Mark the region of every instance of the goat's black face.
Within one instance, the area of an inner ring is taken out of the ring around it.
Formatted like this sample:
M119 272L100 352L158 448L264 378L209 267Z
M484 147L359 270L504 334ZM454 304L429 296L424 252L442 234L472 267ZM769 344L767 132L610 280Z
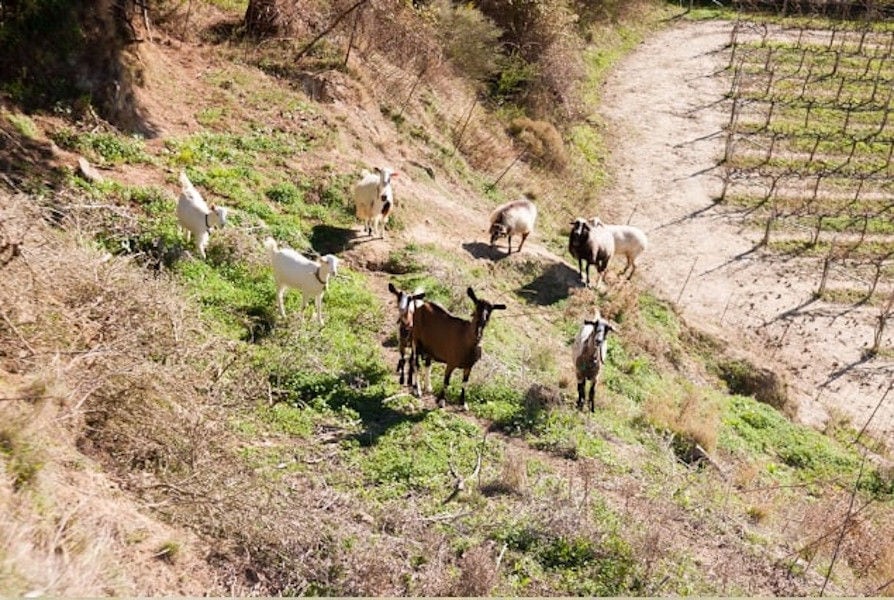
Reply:
M484 328L487 324L491 315L494 310L506 310L505 304L494 304L477 298L472 288L468 287L467 293L470 298L475 304L475 319L477 322L477 337L480 341Z
M506 236L508 231L505 225L498 223L493 223L490 228L490 244L493 245L497 239Z
M573 222L571 224L572 228L570 233L569 240L570 244L575 245L581 241L588 238L590 231L590 225L583 219L578 218Z

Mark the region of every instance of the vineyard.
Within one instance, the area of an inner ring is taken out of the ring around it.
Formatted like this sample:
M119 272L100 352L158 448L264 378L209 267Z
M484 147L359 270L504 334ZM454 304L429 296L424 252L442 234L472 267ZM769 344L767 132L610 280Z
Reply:
M894 22L862 5L857 19L841 20L815 16L781 20L739 20L733 26L730 43L731 105L722 164L723 186L719 201L739 210L747 223L764 231L759 246L781 255L806 259L816 266L816 298L839 304L866 304L877 308L874 341L868 351L869 357L892 350L884 347L884 331L894 316L894 90Z

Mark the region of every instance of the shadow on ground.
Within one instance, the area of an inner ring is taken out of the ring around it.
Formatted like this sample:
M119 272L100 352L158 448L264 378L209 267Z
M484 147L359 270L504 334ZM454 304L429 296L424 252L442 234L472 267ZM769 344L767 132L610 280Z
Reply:
M498 246L492 246L489 244L481 242L470 242L462 244L463 249L467 251L472 256L477 259L484 258L494 261L502 259L508 256L505 249L502 249Z
M340 253L347 249L351 240L355 237L355 233L352 229L321 224L313 227L310 238L311 245L320 255Z
M546 266L542 273L530 282L515 290L516 293L528 303L544 306L551 305L568 297L571 288L580 286L579 274L565 263L557 262Z

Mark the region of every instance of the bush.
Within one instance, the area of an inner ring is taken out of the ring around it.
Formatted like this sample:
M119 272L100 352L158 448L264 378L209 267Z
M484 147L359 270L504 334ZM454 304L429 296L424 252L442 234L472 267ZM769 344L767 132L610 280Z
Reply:
M717 371L719 375L726 383L731 393L753 397L757 400L775 408L790 418L794 418L797 414L798 404L789 397L787 381L771 369L757 366L742 359L732 359L717 365Z
M568 158L561 135L551 123L544 121L537 121L524 117L513 120L510 126L510 132L524 147L528 154L536 163L560 172L567 166Z
M577 16L567 3L550 0L525 0L510 2L503 0L480 0L479 5L482 12L493 20L504 32L501 40L505 46L512 49L512 58L505 61L491 92L499 102L508 101L524 106L536 114L568 117L575 114L577 105L576 94L577 85L584 73L580 50L583 43L576 26Z
M448 0L437 0L432 3L431 9L436 18L438 39L452 63L461 74L477 81L484 81L498 72L501 55L499 40L502 32L492 21L473 6L468 4L454 5Z

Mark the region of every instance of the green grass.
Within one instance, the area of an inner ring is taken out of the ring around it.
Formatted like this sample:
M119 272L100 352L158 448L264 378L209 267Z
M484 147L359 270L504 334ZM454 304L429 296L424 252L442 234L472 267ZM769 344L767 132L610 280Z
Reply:
M795 424L770 407L745 397L729 396L725 404L718 444L722 449L735 454L768 459L768 471L778 483L811 483L822 485L831 483L845 487L852 486L860 470L861 458L857 450L809 428ZM894 479L868 464L858 487L865 492L889 499L894 495Z
M3 111L3 115L16 129L22 136L31 139L36 139L39 134L39 129L33 120L26 115L22 114L10 113Z
M112 166L124 164L154 164L154 159L146 152L144 140L138 136L128 136L112 133L83 133L68 129L62 129L53 133L51 137L56 144L65 149L84 154L90 162Z

